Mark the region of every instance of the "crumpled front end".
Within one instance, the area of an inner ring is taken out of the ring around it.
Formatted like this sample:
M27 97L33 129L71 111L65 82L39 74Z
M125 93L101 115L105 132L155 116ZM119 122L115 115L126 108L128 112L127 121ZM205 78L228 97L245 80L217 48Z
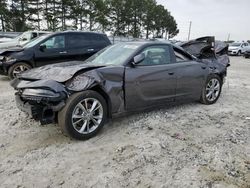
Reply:
M41 124L47 124L52 123L56 121L56 113L64 107L65 103L66 98L67 100L67 92L62 84L52 80L41 80L33 81L16 79L11 82L12 87L14 87L17 91L15 94L17 106L20 110L27 113L34 119L41 122Z
M64 74L61 78L59 75L54 76L57 80L50 79L54 77L52 75L48 75L49 80L41 79L32 79L28 73L22 74L17 78L11 82L12 87L17 90L16 94L16 99L18 108L27 113L31 115L35 120L39 120L42 124L46 124L54 122L57 120L57 113L64 107L69 96L77 92L82 92L88 90L93 90L100 93L103 96L107 103L109 108L109 115L116 113L122 113L124 110L124 99L123 82L124 66L116 67L111 67L103 67L98 69L98 71L96 67L91 67L87 68L74 72L71 76L67 74L67 80ZM30 75L35 75L32 71ZM45 75L45 73L40 73L40 75ZM60 71L61 75L64 72ZM65 72L67 73L67 69Z

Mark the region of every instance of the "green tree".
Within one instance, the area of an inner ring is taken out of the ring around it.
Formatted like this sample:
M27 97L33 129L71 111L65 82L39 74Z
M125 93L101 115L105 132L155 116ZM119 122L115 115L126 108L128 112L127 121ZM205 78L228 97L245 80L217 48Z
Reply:
M8 17L8 14L9 12L7 8L7 0L0 0L0 20L1 30L4 31L6 30L5 26L6 22L5 24L6 20L6 17Z

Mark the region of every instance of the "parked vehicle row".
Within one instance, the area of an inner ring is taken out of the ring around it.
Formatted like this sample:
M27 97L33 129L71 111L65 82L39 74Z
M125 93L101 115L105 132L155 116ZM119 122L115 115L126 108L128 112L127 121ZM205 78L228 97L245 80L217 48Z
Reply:
M17 105L21 110L30 114L34 119L39 121L43 124L58 122L65 134L73 138L82 140L90 138L97 134L108 120L108 119L136 111L144 111L145 109L162 106L174 102L186 100L199 100L205 104L212 104L216 102L220 96L222 85L227 73L227 67L229 62L224 58L220 58L221 54L216 54L214 50L214 37L205 37L186 43L181 47L170 43L152 42L136 42L120 43L108 46L89 58L85 61L69 61L64 63L48 65L33 69L22 73L10 83L16 89L16 99ZM37 52L32 51L33 55L37 53L42 54L56 45L57 53L65 55L64 60L77 54L76 48L81 51L94 53L96 49L89 45L84 48L86 44L85 41L91 38L92 33L84 33L89 35L88 39L80 33L61 33L57 35L50 35L36 40L40 41L35 43ZM103 41L101 48L110 43L106 39L105 35L98 35L99 41ZM49 53L37 59L44 62L53 60L53 56L48 57ZM76 47L71 54L72 46ZM80 59L86 56L84 55L79 55ZM56 40L59 44L55 45ZM222 56L226 55L222 52ZM95 38L93 42L95 45Z
M29 31L25 32L18 36L13 39L9 40L5 42L0 43L0 49L4 49L20 46L22 46L26 44L32 40L36 38L45 34L49 33L50 32L42 31Z
M0 74L8 75L10 78L14 78L20 73L35 67L38 67L50 64L63 62L73 60L85 60L100 50L111 44L109 40L105 34L96 33L90 32L78 32L68 31L66 32L59 32L55 33L45 34L37 38L22 46L11 48L5 49L0 52Z

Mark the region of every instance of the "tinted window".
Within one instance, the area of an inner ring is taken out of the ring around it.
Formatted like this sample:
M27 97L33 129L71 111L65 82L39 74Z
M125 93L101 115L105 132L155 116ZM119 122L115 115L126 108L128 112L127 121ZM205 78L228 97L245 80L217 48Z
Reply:
M67 44L68 48L77 48L82 47L87 45L85 44L90 44L90 40L88 38L85 34L71 34L69 35L68 36L68 41L67 41L68 43Z
M151 46L153 47L148 47L142 52L145 56L145 59L138 65L157 65L170 64L171 62L170 55L170 51L168 46Z
M92 43L97 44L107 44L107 42L103 36L99 34L88 34L89 39Z
M56 49L65 48L65 36L63 35L57 35L59 36L55 36L48 39L48 40L41 44L42 45L46 45L46 49Z

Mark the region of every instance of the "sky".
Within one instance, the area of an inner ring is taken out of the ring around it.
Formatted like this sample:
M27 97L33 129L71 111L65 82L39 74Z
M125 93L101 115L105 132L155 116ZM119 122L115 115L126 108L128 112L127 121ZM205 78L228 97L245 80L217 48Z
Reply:
M230 40L241 41L245 40L250 40L250 0L156 0L158 4L162 4L169 10L176 20L179 28L180 32L175 38L179 40L187 40L190 21L192 21L191 34L190 39L197 38L203 36L215 36L219 40L227 40L230 34Z

